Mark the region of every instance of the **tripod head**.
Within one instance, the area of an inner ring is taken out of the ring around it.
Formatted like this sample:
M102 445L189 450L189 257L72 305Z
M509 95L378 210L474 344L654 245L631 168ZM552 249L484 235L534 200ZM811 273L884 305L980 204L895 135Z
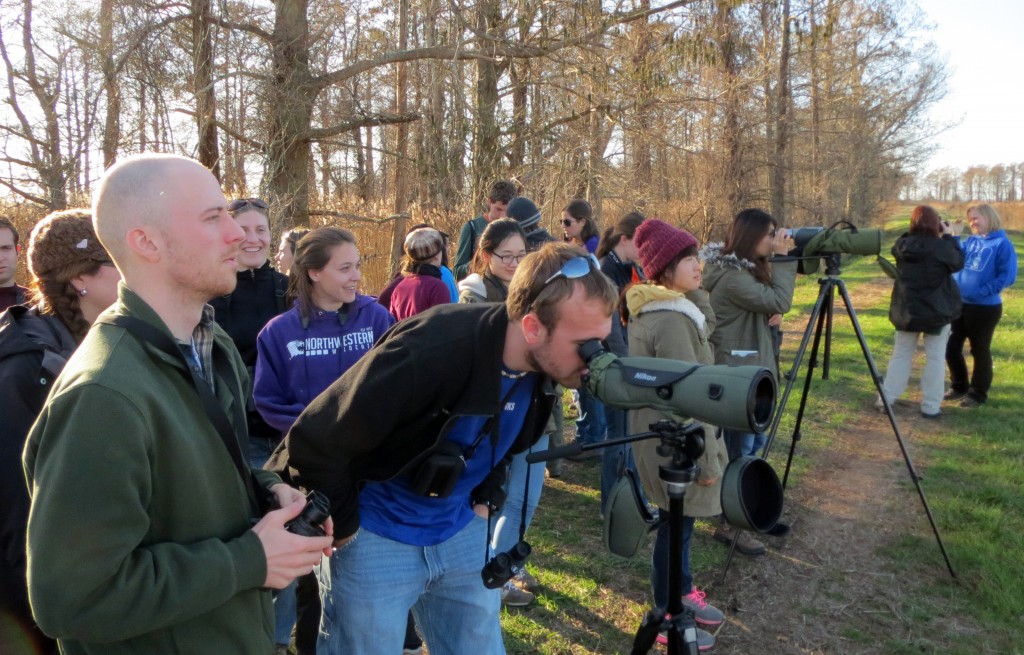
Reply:
M672 458L670 462L659 466L659 478L666 483L670 497L675 493L682 494L686 486L696 481L700 470L695 461L703 454L705 446L703 426L698 422L692 422L684 426L674 421L662 420L650 425L648 436L658 436L662 443L656 448L659 455Z

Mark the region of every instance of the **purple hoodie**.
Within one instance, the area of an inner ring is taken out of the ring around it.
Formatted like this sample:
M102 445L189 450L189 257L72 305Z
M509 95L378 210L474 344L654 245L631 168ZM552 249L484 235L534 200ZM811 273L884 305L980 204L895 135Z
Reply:
M306 328L302 328L298 306L270 320L257 337L257 359L253 392L256 408L267 423L283 434L287 432L304 408L369 350L395 321L394 317L371 296L358 295L349 306L349 314L343 327L339 322L338 313L315 309Z

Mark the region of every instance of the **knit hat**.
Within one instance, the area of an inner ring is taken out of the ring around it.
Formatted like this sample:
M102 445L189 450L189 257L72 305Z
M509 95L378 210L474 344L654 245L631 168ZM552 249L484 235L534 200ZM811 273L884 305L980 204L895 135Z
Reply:
M697 245L697 239L687 231L677 228L657 219L647 219L638 226L634 234L634 242L638 249L640 261L645 277L650 280L656 279L668 265L673 258L686 249Z
M87 210L78 209L52 213L40 221L32 230L28 252L29 269L33 276L38 278L69 264L89 260L99 263L110 263L112 259L97 237L91 221L91 213Z
M406 236L404 243L404 253L412 260L418 262L428 261L441 251L444 243L442 233L432 228L420 228L412 231Z
M528 198L521 196L517 196L508 203L506 210L507 216L516 220L525 231L529 232L531 228L539 223L541 219L541 213L533 201Z

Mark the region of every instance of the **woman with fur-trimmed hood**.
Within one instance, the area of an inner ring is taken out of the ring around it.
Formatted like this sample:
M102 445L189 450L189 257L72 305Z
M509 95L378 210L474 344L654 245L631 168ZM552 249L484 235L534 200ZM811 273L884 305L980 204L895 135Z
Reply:
M698 259L697 240L693 235L656 219L647 219L636 228L634 239L642 266L649 282L629 287L625 297L630 316L628 328L629 355L655 357L707 364L713 363L713 351L709 339L715 320L707 295L701 288L701 265ZM690 566L690 544L695 518L714 516L721 512L720 497L721 479L727 460L724 443L717 437L714 426L705 426L705 450L698 462L700 469L697 482L687 490L683 536L683 603L694 610L696 623L704 627L714 627L725 621L722 612L705 601L703 592L694 586ZM669 459L657 453L658 441L651 439L635 442L632 447L637 468L647 496L666 514L669 502L666 490L659 476L659 466ZM669 523L663 521L658 527L653 556L652 584L655 604L663 608L668 605ZM651 423L673 417L647 407L630 413L630 433L647 431ZM698 644L702 651L714 645L714 637L703 630L698 630Z
M716 364L764 366L779 378L778 352L781 336L780 328L782 316L791 309L797 271L797 262L769 263L770 256L788 253L793 247L793 240L786 229L778 229L778 223L772 216L760 209L747 209L738 213L730 227L725 244L710 244L700 252L705 263L703 287L710 293L710 302L718 321L711 337ZM730 461L741 456L756 456L765 442L765 435L724 430L724 439L728 448ZM750 556L763 555L766 551L764 545L745 532L737 542L737 551ZM723 522L715 532L715 539L723 543L732 543L735 529Z

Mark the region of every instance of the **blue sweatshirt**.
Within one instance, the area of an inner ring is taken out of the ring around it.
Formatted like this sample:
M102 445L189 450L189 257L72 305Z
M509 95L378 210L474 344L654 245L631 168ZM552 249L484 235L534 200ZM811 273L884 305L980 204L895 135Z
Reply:
M344 327L339 322L338 313L315 309L306 328L302 327L298 306L271 320L257 336L258 357L256 365L253 395L257 409L267 423L283 434L288 431L303 409L363 355L367 353L396 319L371 296L358 295L350 307Z
M960 241L964 256L964 268L953 275L959 285L963 302L968 304L987 305L1001 305L1000 291L1015 282L1018 267L1016 254L1012 243L1008 238L1004 230L997 230L982 236L974 235Z

